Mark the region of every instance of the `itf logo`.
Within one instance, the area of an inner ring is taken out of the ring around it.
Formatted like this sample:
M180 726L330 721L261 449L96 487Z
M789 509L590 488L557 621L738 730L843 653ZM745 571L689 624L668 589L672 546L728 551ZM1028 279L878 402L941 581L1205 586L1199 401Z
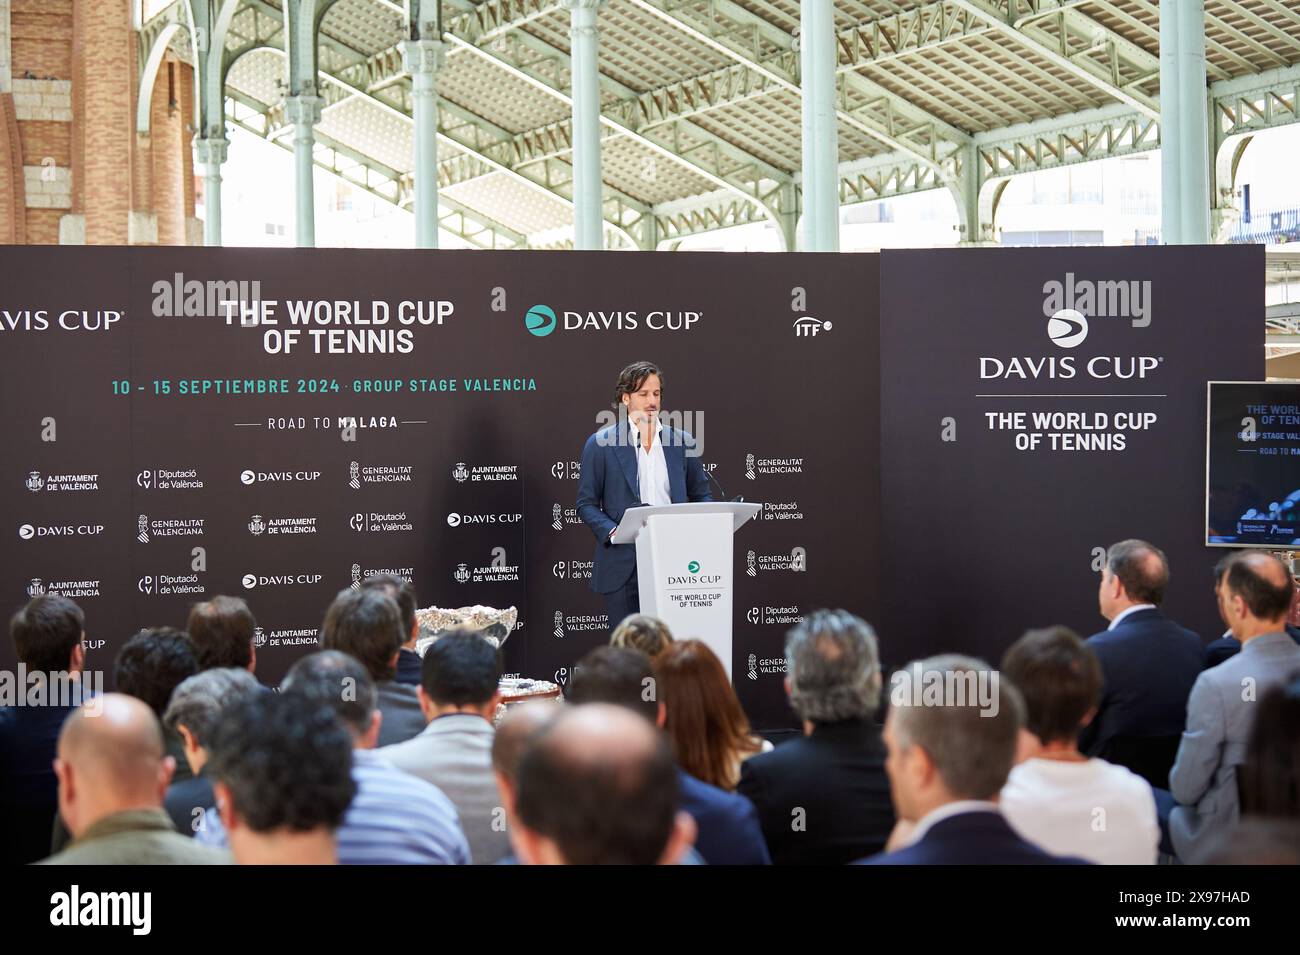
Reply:
M355 490L360 489L359 463L353 460L350 464L349 487Z
M546 337L554 331L557 325L557 318L555 312L547 305L535 305L527 311L525 318L525 324L528 331L536 337Z
M137 539L142 543L148 543L150 538L148 520L147 515L141 514L138 519L138 530Z
M751 550L747 552L746 562L747 564L746 574L751 577L756 577L757 573L756 568L756 556L755 551Z
M810 316L805 316L795 320L794 327L795 337L815 337L820 332L829 332L832 328L832 323L828 321L823 321Z
M555 622L554 633L556 637L562 639L564 636L564 620L562 611L557 610L554 616Z
M31 471L24 484L29 490L34 493L41 491L44 485L44 480L38 471Z
M750 653L748 656L748 660L747 675L749 679L755 681L758 679L757 664L757 659L756 654Z

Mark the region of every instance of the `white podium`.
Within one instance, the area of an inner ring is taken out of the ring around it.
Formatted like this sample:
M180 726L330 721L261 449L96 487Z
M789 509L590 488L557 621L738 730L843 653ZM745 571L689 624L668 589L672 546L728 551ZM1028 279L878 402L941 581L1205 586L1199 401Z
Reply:
M731 537L737 529L761 510L760 503L699 502L628 508L612 537L613 544L636 543L638 586L641 611L664 621L676 639L701 639L719 656L730 679L732 667L733 557Z

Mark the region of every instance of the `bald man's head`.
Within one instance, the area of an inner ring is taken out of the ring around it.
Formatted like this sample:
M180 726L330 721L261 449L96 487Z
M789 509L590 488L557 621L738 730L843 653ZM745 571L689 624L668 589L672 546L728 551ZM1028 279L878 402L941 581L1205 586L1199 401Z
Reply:
M533 700L510 707L495 732L491 751L493 768L511 783L515 781L521 756L529 741L563 711L562 704L547 700Z
M174 768L174 760L166 755L161 727L152 709L139 699L123 694L105 694L73 712L65 722L59 738L56 770L60 785L60 811L75 836L102 817L129 809L159 808Z
M676 771L669 746L659 731L646 720L623 707L605 704L588 704L568 708L530 740L519 763L517 813L523 826L553 843L567 864L653 864L662 860L674 833L679 797Z
M1294 583L1289 570L1277 557L1264 551L1251 550L1232 553L1216 567L1221 600L1239 598L1243 610L1258 621L1277 624L1276 629L1281 629L1289 612L1294 593Z

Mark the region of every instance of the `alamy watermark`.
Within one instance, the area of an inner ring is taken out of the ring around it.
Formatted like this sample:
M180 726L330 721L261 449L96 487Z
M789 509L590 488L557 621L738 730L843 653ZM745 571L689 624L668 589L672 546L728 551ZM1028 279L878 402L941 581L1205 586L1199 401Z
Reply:
M989 718L996 717L1000 711L999 672L992 669L923 669L921 662L915 662L891 675L890 704L894 707L979 707L979 716Z
M15 671L0 670L0 707L84 707L88 716L98 716L102 710L103 672L98 670L73 673L65 671L29 671L21 661Z

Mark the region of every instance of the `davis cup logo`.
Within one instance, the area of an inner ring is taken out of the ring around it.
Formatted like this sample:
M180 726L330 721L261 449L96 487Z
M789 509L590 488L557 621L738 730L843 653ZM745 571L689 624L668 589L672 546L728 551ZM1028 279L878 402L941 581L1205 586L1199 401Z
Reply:
M240 477L241 483L248 486L256 482L256 475L254 471L250 470L242 470Z
M44 484L43 479L38 471L31 471L25 482L25 486L33 493L39 492L43 488Z
M31 540L35 535L35 528L29 524L22 524L19 529L19 537L23 540Z
M468 479L469 475L468 467L462 462L458 462L453 469L452 476L458 483L462 483Z
M351 583L350 588L353 590L360 590L361 572L360 564L354 563L351 569Z
M253 515L247 525L250 532L256 536L262 534L266 528L261 515Z
M527 311L525 318L525 325L528 331L535 337L546 337L556 329L557 319L555 312L547 305L535 305Z
M748 480L756 480L755 463L755 457L752 453L746 454L745 471L745 475Z
M448 525L452 527L458 526L461 522L461 517L457 512L452 512L447 515L446 521Z
M137 588L140 592L148 595L153 593L154 587L154 579L151 575L140 578L137 584Z
M350 471L349 486L354 489L360 489L361 486L359 478L359 466L358 462L354 461L350 463Z
M45 594L46 589L41 578L32 578L26 590L27 594L30 598L35 598Z
M465 563L459 563L453 575L455 581L462 584L469 581L471 577L471 573Z
M555 611L555 622L554 633L557 638L564 638L564 626L563 615L561 611Z
M553 504L553 518L552 525L554 530L562 530L563 522L562 506L558 503Z
M700 565L698 561L690 561L687 566L688 572L691 574L698 574L700 569Z
M153 472L150 470L143 470L136 475L136 482L139 487L146 489L151 489L153 481Z
M149 538L148 517L142 513L138 519L138 530L137 539L142 543L149 543Z
M747 554L746 561L747 565L746 574L751 577L756 577L756 553L751 549Z
M1047 328L1049 336L1056 345L1062 348L1073 348L1082 343L1087 337L1089 329L1087 318L1080 312L1074 309L1062 309L1051 316L1048 321Z
M748 666L747 675L749 679L755 681L758 679L756 654L750 653L748 656Z
M256 587L257 583L257 577L252 574L245 574L242 578L242 586L246 589L252 589Z

